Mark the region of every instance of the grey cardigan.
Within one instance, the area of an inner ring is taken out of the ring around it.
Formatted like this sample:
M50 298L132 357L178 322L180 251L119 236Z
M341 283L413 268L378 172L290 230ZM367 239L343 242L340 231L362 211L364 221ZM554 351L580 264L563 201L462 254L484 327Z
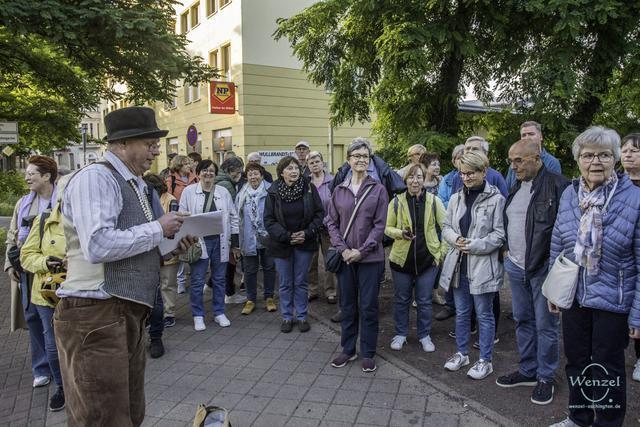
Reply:
M480 294L498 291L502 287L503 279L503 265L500 259L500 249L505 241L505 233L503 219L504 198L495 186L485 183L485 188L472 205L471 222L467 238L470 240L467 264L470 294ZM456 272L456 267L461 253L455 247L455 242L461 235L459 223L466 211L464 190L460 190L451 197L447 211L447 216L444 222L442 233L444 240L451 246L445 259L440 279L440 286L446 290L451 286L458 287L459 276Z

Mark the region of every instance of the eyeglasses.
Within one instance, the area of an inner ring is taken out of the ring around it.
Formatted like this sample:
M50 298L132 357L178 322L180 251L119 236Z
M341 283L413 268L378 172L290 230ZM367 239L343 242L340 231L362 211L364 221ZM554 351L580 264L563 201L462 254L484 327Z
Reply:
M151 142L145 142L145 144L148 150L151 151L157 151L160 149L160 145L159 143Z
M523 162L527 159L529 159L535 157L535 155L528 155L530 156L525 156L521 158L511 159L505 159L505 163L506 162L508 166L513 166L515 165L517 167L521 166Z
M607 163L613 160L613 154L609 152L602 152L600 153L584 153L579 156L581 160L588 163L592 163L595 159L597 157L601 163Z
M464 172L460 171L459 174L462 179L466 178L470 178L474 176L474 175L478 173L478 171Z
M217 171L209 169L204 169L206 170L201 170L201 173L204 174L211 174L215 175Z
M425 178L421 175L410 175L407 177L407 181L423 181L424 179Z
M350 157L357 161L369 161L370 157L369 155L363 155L358 154L354 155L351 155Z

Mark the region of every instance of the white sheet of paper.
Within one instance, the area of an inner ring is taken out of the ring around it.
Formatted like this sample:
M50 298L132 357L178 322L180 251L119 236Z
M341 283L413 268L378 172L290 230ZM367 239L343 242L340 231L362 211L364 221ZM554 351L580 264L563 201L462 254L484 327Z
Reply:
M223 230L223 221L224 213L220 211L191 215L185 218L180 230L176 234L173 239L164 238L159 245L160 254L164 255L176 249L182 237L189 235L199 237L222 234Z

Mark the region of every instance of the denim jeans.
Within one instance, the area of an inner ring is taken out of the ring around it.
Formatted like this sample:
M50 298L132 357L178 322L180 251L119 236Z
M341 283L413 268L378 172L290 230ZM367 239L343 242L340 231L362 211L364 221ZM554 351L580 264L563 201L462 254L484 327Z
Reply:
M582 307L575 301L570 309L562 310L562 321L564 348L566 359L565 367L569 392L569 418L580 426L623 426L626 410L626 381L625 350L629 342L628 313L617 313L584 307ZM596 382L609 382L607 388L586 385L592 380ZM606 399L601 398L606 393ZM602 407L607 404L611 407Z
M180 261L179 264L176 281L177 285L182 286L180 287L186 288L187 276L186 269L187 263L185 262Z
M469 346L471 327L471 319L472 307L475 307L479 332L480 358L488 361L492 360L493 343L495 334L495 323L493 311L493 300L495 296L494 292L475 295L470 295L469 283L467 277L461 277L458 288L454 288L454 295L456 310L456 339L457 351L465 355L469 354Z
M191 305L192 316L204 316L203 289L208 268L210 268L213 285L212 305L214 316L224 314L225 306L224 298L225 296L225 275L227 267L227 263L220 262L220 236L214 236L216 237L204 238L205 248L208 258L200 259L191 265L190 305Z
M159 285L156 292L156 298L154 306L152 310L151 310L149 322L150 322L149 333L150 339L161 339L163 334L164 328L164 318L163 314L164 310L164 306Z
M308 298L308 273L311 260L313 256L313 252L293 248L290 258L275 258L275 264L280 280L279 290L280 308L282 316L284 320L293 320L294 308L297 321L307 319Z
M542 294L542 286L548 269L546 265L533 275L527 275L524 270L517 266L508 257L503 264L508 275L512 292L512 301L513 315L516 326L516 336L518 349L520 356L519 369L520 373L528 377L536 376L540 380L549 381L553 380L559 364L559 335L560 319L559 315L550 313L547 306L547 300Z
M27 287L27 273L21 273L20 278L20 284L22 304L24 311L25 320L29 331L30 342L31 360L32 372L34 377L41 376L45 376L50 377L52 374L47 355L44 333L44 322L35 304L31 303L29 297L30 293Z
M56 346L55 335L53 325L53 317L55 309L51 307L32 304L36 309L40 318L42 323L44 343L45 350L50 370L52 374L55 384L60 387L63 385L59 361L58 351Z
M257 277L260 265L262 267L263 273L264 299L272 298L274 294L275 276L275 272L274 259L266 253L266 249L258 249L256 256L243 256L244 279L247 295L247 299L255 303L257 299Z
M340 297L340 306L342 314L341 329L341 344L343 353L351 356L356 353L356 343L359 331L361 356L365 358L373 358L376 351L379 325L378 310L378 302L379 286L384 270L384 261L380 262L345 264L337 274Z
M432 318L432 292L438 269L434 265L417 276L392 270L392 274L395 288L395 305L394 316L396 335L407 337L408 333L409 312L414 293L413 291L415 283L415 300L417 304L417 336L419 340L430 335Z

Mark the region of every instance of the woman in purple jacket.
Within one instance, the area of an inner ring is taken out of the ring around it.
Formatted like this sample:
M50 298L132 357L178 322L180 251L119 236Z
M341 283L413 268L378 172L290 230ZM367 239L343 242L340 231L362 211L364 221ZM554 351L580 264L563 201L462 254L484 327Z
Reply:
M342 315L341 328L341 337L342 353L333 360L331 365L336 368L343 367L357 358L356 345L359 329L363 372L372 372L376 370L374 358L377 343L378 327L378 299L379 285L384 269L384 253L382 242L387 216L388 196L385 187L366 174L372 152L369 141L363 138L355 138L347 149L347 158L350 168L349 176L334 189L325 221L330 237L332 246L341 253L344 264L337 274ZM356 204L364 196L347 236L344 235Z

